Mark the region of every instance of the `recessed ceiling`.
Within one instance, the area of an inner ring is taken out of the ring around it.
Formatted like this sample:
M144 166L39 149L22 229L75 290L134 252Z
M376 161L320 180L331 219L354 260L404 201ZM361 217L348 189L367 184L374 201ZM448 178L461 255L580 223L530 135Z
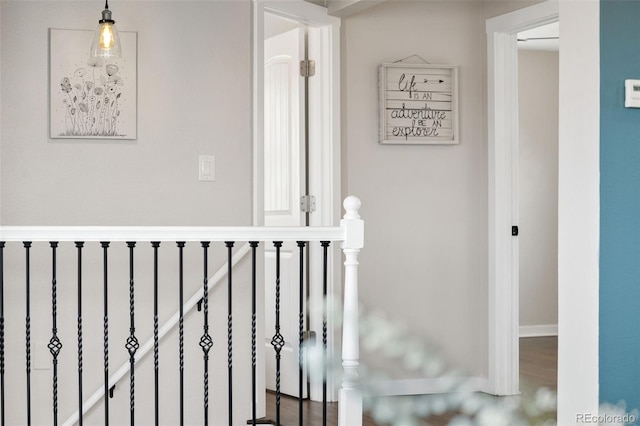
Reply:
M559 22L554 22L556 23L549 24L521 32L517 34L518 42L518 48L525 50L536 50L559 51Z

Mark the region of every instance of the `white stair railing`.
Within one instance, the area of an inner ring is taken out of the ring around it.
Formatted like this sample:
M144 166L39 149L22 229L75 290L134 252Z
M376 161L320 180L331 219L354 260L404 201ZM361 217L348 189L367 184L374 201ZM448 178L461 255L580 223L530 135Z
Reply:
M362 422L362 396L358 386L359 344L358 319L358 255L364 243L364 223L359 215L360 201L355 197L349 197L343 202L346 212L338 227L38 227L10 226L0 228L0 324L4 324L4 288L2 256L5 242L128 242L132 241L163 242L206 242L247 242L233 255L232 266L251 250L255 259L255 246L248 242L273 241L340 242L345 256L342 356L344 373L342 387L339 393L339 426L360 426ZM83 415L105 396L103 386L81 405ZM141 360L152 348L157 349L155 335L135 352L135 362ZM109 379L109 387L113 386L129 372L130 365L126 362ZM158 339L164 337L178 322L178 314L174 314L158 331ZM211 277L212 286L206 290L205 295L227 274L229 264L224 266ZM199 293L190 298L182 307L185 312L191 311L203 295ZM2 382L4 385L4 352L5 347L3 326L0 345L3 349L0 361L2 365ZM64 426L75 424L80 418L80 409L65 421ZM27 364L30 369L29 342L27 344ZM1 399L4 408L4 388L3 384ZM27 327L27 343L30 332ZM6 415L2 412L2 420Z

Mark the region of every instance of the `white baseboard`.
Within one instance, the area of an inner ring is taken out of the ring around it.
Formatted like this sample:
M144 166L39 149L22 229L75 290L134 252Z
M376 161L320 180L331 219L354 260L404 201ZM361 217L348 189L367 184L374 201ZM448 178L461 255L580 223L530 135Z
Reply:
M445 377L443 378L428 378L378 381L365 383L365 394L369 396L390 396L415 395L436 394L458 392L481 392L486 386L487 379L479 377L467 377L455 378Z
M522 337L535 337L554 336L558 336L558 324L549 324L547 325L519 326L519 335L522 339Z

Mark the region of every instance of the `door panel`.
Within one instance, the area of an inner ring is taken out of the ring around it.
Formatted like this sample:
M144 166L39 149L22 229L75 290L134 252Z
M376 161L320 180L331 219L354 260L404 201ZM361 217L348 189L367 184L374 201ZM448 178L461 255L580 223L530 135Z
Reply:
M299 73L299 64L304 55L304 29L297 28L265 40L264 117L265 121L264 136L264 184L265 226L305 226L305 216L301 213L299 199L305 187L306 174L304 156L304 98L303 81ZM281 351L281 393L298 397L299 315L299 279L298 248L296 243L284 243L281 249L280 304L280 333L284 338L285 344ZM265 319L266 375L267 389L276 389L276 354L271 342L275 333L276 315L276 251L269 242L265 248ZM306 398L306 384L303 393Z

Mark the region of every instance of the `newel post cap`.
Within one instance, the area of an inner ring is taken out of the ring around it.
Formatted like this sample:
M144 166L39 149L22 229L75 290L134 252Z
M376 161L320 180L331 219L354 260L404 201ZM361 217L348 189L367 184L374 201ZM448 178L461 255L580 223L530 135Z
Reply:
M342 249L361 249L364 245L364 221L360 218L359 211L362 202L355 196L348 196L343 203L345 210L345 214L341 222L341 226L345 231L345 239L342 245Z

